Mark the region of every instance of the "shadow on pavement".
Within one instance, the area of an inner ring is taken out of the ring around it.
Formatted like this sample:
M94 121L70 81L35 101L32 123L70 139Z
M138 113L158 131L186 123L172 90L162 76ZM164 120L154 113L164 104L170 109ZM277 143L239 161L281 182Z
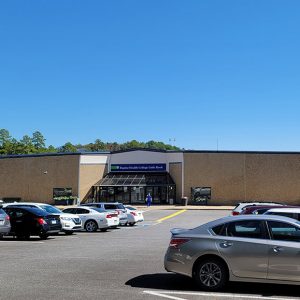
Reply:
M139 288L150 289L178 291L200 291L194 283L192 279L187 277L176 274L168 273L158 273L156 274L147 274L138 276L127 281L125 284L134 287ZM230 282L227 287L219 292L222 293L253 294L256 295L258 294L262 296L276 296L299 297L299 286L293 285L280 285L272 284L254 283L250 283Z

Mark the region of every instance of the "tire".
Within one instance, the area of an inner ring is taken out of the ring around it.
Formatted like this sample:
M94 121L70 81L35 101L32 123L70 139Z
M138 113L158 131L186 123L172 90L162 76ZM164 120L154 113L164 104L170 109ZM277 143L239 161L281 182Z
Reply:
M101 228L100 230L101 232L105 232L109 229L107 228Z
M128 223L130 227L131 226L134 226L135 224L133 221L132 223Z
M75 232L71 231L65 231L65 234L67 235L71 235Z
M85 223L84 227L87 232L96 232L98 228L98 227L97 223L93 220L89 220Z
M214 258L209 258L199 262L195 269L194 275L194 279L196 283L202 290L211 291L216 291L222 289L227 283L229 278L228 274L228 270L226 264L222 261L218 259Z

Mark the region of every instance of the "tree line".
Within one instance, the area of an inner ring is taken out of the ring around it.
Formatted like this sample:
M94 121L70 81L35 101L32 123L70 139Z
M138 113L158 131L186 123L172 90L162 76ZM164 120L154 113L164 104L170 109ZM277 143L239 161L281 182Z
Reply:
M37 131L33 132L31 136L29 135L25 135L19 140L11 136L7 129L0 129L0 155L32 154L45 153L54 153L87 152L110 151L115 151L131 149L142 148L165 150L180 150L180 148L172 145L157 141L140 142L136 140L129 141L124 143L110 142L104 142L97 138L93 143L83 144L72 144L71 142L67 142L63 145L58 147L54 147L53 145L46 146L46 140L41 132Z

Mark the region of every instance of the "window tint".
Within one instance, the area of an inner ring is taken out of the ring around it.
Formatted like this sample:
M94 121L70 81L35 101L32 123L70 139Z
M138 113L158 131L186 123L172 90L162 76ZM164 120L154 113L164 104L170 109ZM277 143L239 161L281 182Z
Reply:
M104 208L107 210L115 210L117 207L117 205L111 204L104 204Z
M271 212L267 214L276 215L292 218L294 218L294 214L293 213L283 212Z
M90 212L90 211L85 209L79 208L76 209L76 214L89 214Z
M248 220L250 221L244 221L232 222L227 225L227 236L237 237L252 238L264 238L264 233L263 235L261 223L262 222L258 221Z
M66 208L68 209L64 209L63 212L64 213L76 213L75 209L73 208Z
M268 225L271 233L272 239L276 240L289 241L299 242L300 240L300 228L294 226L294 225L283 222L272 221L268 221Z
M46 212L56 214L60 214L61 212L60 210L55 207L54 207L50 205L41 205L40 207L46 211Z
M217 235L224 235L225 233L223 229L224 228L224 224L223 224L216 226L212 228L212 231Z

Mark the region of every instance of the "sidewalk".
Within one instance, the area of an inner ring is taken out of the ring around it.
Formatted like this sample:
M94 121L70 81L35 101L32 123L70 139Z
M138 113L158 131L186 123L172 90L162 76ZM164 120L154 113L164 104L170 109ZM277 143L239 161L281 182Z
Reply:
M136 205L132 204L134 205L129 205L141 210L145 211L156 210L184 210L182 209L189 210L233 210L234 206L211 206L191 205L184 206L180 205L150 205L152 206L148 207L145 205ZM76 207L76 205L65 206L59 205L55 205L60 209L68 208L72 207Z
M153 205L149 207L148 207L145 205L131 205L141 210L147 211L150 210L184 210L182 209L189 210L233 210L234 206L211 206L193 205L189 205L185 206L179 205Z

